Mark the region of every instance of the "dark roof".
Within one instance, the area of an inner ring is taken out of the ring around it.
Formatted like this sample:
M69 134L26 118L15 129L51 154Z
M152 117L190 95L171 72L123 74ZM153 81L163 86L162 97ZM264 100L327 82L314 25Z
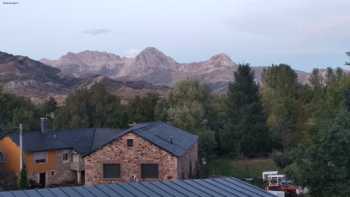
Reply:
M165 150L176 156L180 156L182 155L197 142L198 137L163 122L153 122L147 123L138 124L128 129L121 130L121 129L96 128L78 129L69 129L50 131L44 134L39 131L29 132L23 132L23 150L29 152L36 152L61 149L73 149L84 156L92 153L125 134L129 132L132 132L138 135ZM19 145L19 132L12 132L7 134L15 143Z
M189 149L198 141L198 136L197 136L168 124L161 122L153 122L149 123L144 123L138 124L127 130L131 131L156 145L177 156L181 156Z
M72 149L81 154L84 155L89 153L95 151L96 147L106 143L110 141L110 139L114 139L120 136L123 130L117 129L86 128L88 129L69 129L50 131L46 133L36 132L23 132L23 147L24 151L33 152L37 152L50 150L67 149ZM12 132L7 135L15 142L15 143L19 145L19 132Z
M0 139L7 134L7 133L3 131L0 129Z
M259 188L235 178L213 178L209 179L187 180L147 182L135 182L123 184L116 184L75 187L66 187L45 189L18 191L0 192L0 197L57 197L55 196L64 197L140 197L207 197L273 197L275 196Z

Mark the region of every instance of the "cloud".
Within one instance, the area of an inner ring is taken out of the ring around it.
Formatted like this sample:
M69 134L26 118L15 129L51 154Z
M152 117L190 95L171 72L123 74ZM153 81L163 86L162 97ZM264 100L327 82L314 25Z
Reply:
M92 29L88 29L82 32L85 34L93 36L96 36L110 33L111 31L110 29L102 28L96 28Z
M141 49L137 49L133 48L131 49L130 49L125 52L125 56L128 57L133 58L131 57L136 57L141 51Z

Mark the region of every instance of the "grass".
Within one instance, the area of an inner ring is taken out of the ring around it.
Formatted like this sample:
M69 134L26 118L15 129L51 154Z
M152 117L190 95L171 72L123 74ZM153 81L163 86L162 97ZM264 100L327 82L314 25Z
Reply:
M265 171L278 170L278 168L272 159L248 159L242 160L222 159L216 159L208 162L207 169L209 177L222 176L226 176L235 177L243 180L247 178L252 178L252 183L258 186L262 186L262 172Z

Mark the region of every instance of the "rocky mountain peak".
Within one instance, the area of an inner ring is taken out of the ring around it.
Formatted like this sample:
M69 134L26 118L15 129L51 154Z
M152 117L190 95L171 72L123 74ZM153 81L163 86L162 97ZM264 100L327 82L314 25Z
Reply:
M158 67L168 67L173 65L176 64L175 60L170 57L166 55L155 47L147 47L139 54L136 56L134 64L137 65L141 66Z
M232 66L236 64L232 61L232 60L227 54L221 53L216 55L215 55L210 58L208 62L209 64L217 66Z
M95 60L102 59L111 59L116 60L116 59L120 60L121 58L121 57L112 53L96 51L89 50L85 50L85 51L80 52L76 54L78 56L82 58L97 59Z

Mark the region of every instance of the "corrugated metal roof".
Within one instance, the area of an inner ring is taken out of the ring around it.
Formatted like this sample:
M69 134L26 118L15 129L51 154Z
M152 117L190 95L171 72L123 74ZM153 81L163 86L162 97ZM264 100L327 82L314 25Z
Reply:
M123 184L114 184L90 186L53 188L32 190L0 192L0 197L227 197L273 197L275 196L257 187L235 178L211 178L209 179L183 180L172 181L140 182L135 182Z

